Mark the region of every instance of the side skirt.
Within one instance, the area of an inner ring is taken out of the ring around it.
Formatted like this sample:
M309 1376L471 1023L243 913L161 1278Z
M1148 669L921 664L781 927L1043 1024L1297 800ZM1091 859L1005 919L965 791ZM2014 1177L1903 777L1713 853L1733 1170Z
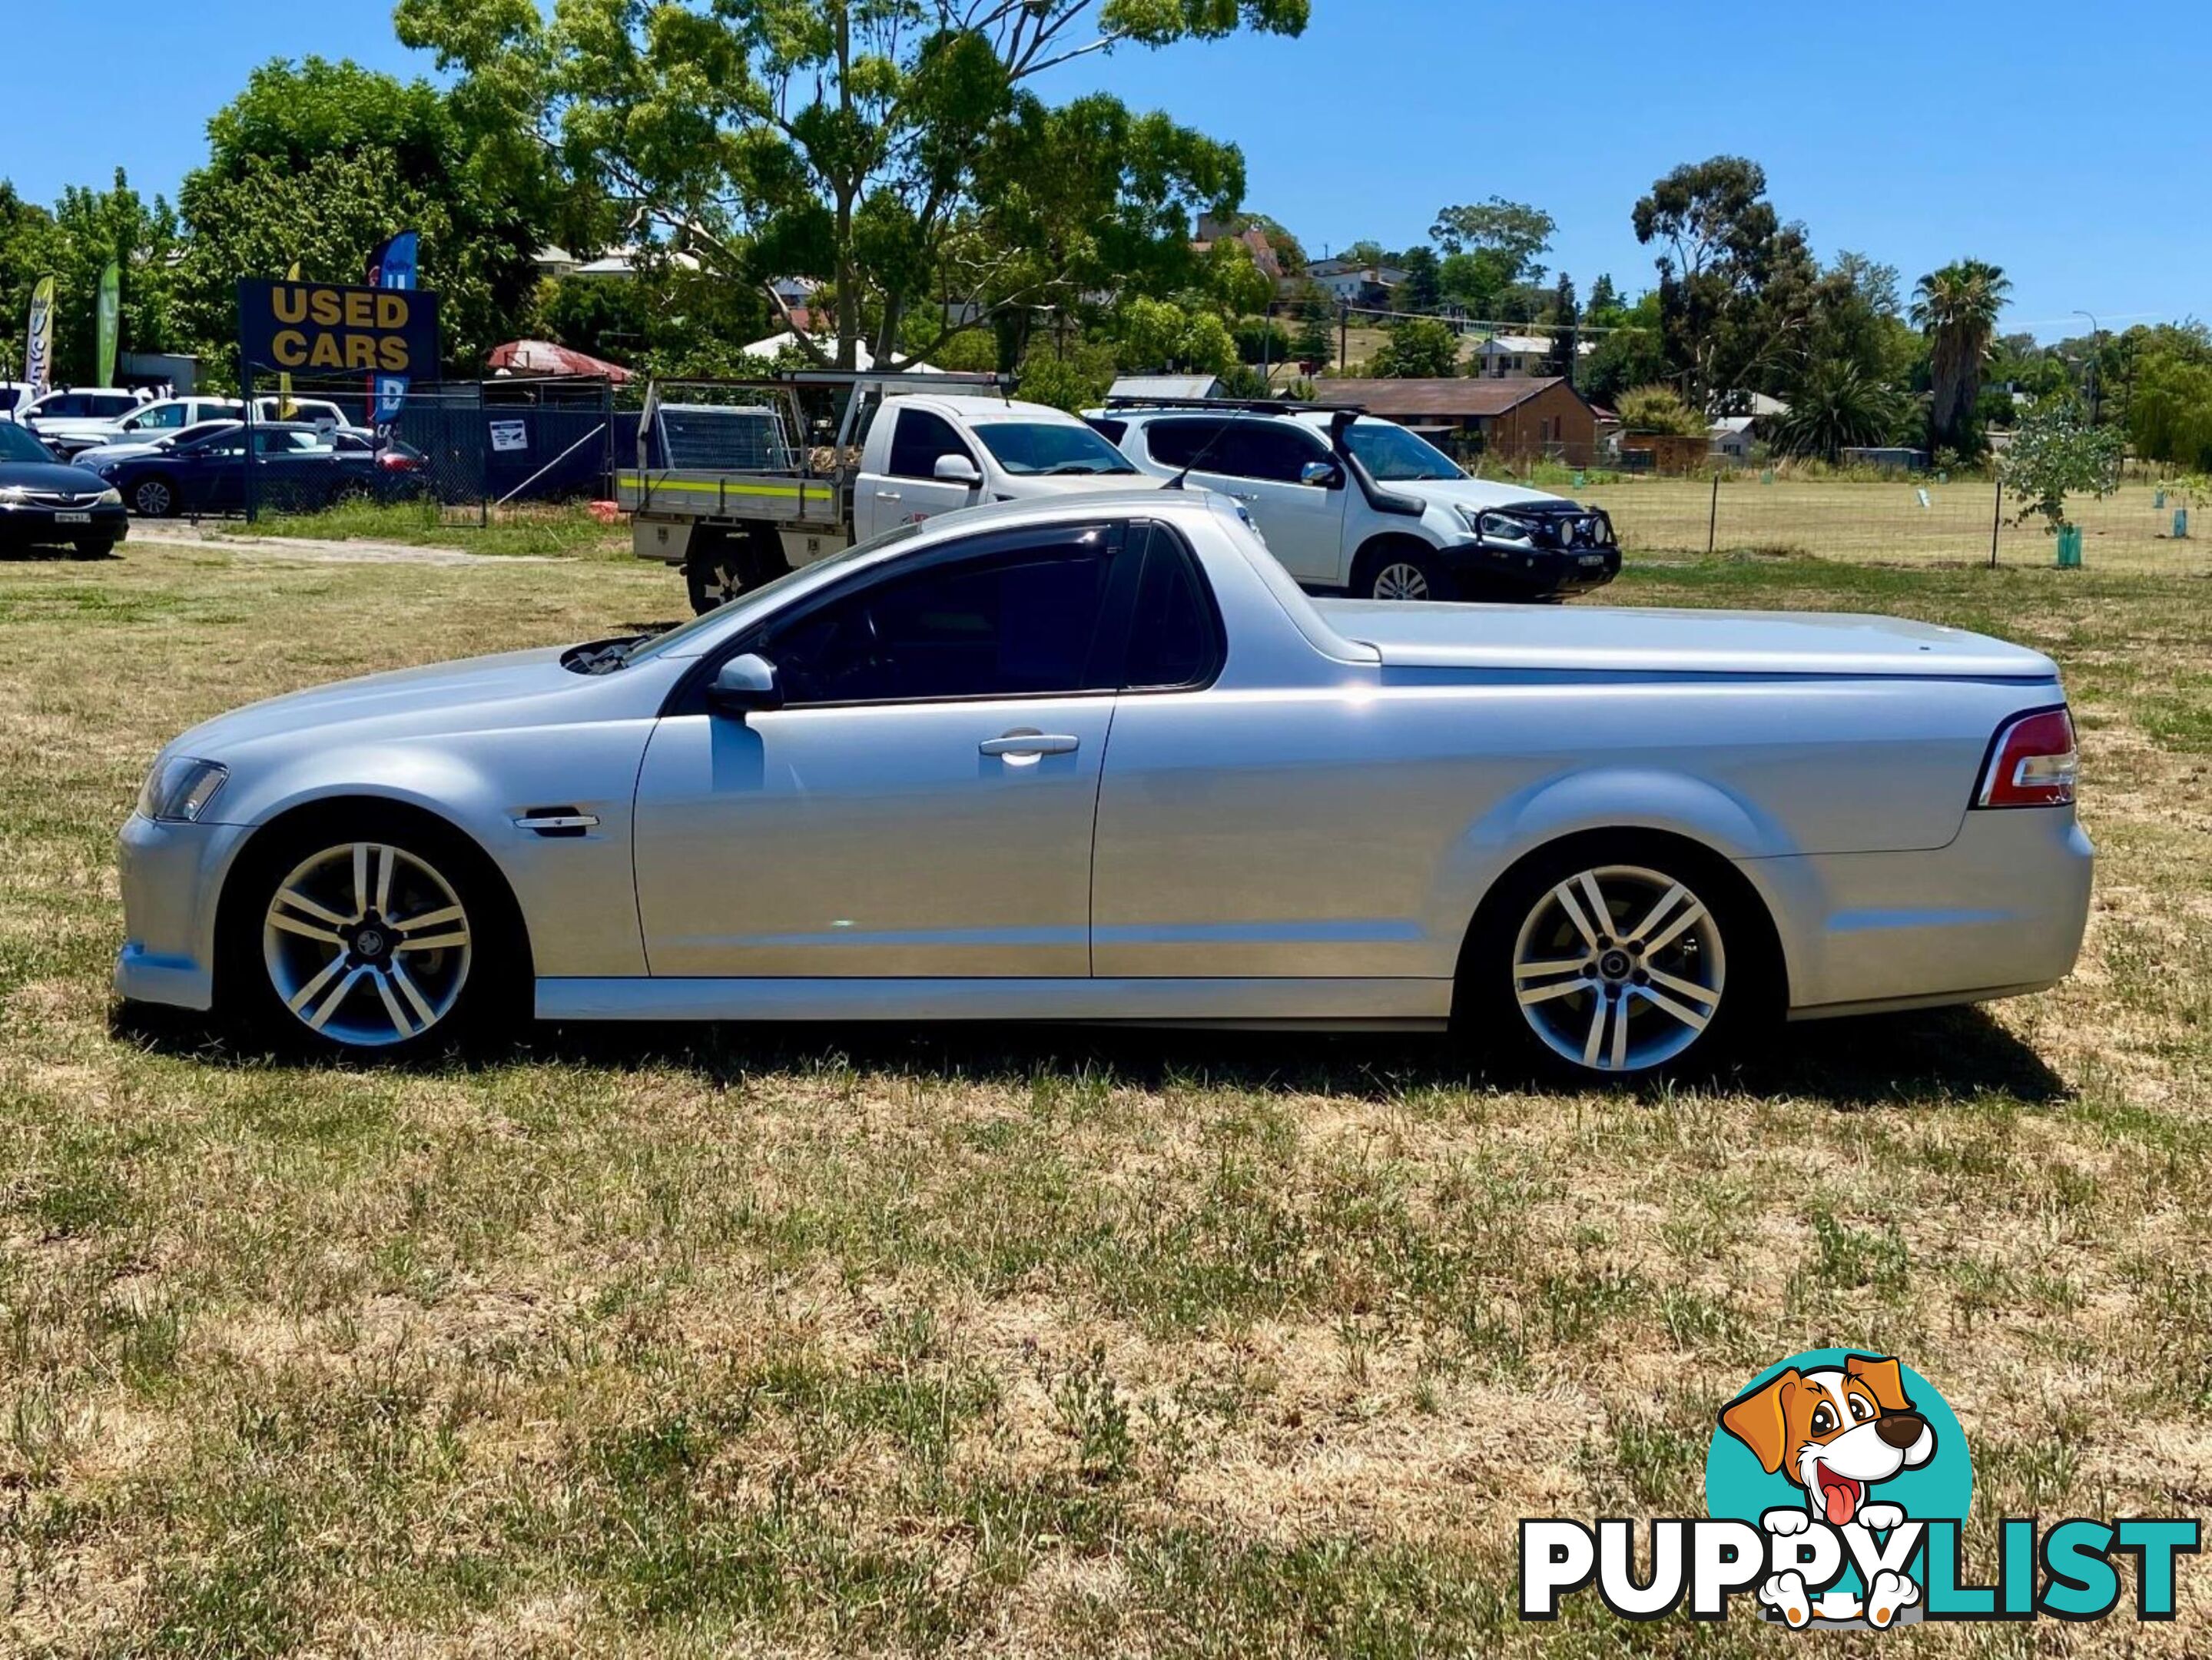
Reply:
M536 1013L543 1020L618 1020L909 1021L1022 1020L1235 1026L1292 1025L1317 1030L1443 1030L1449 1023L1454 987L1449 979L1176 979L541 978L536 984Z

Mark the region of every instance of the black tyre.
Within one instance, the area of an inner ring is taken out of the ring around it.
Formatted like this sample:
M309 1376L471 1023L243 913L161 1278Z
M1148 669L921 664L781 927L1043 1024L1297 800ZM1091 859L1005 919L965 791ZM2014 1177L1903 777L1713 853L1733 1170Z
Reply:
M1404 602L1446 601L1456 597L1451 577L1431 550L1414 544L1395 544L1367 556L1356 593L1358 598Z
M703 615L736 599L746 588L738 548L726 545L709 556L694 557L684 566L688 594L694 615Z
M526 938L506 886L483 853L459 833L422 815L351 803L305 816L258 837L224 894L217 991L220 1010L258 1037L283 1049L360 1058L399 1057L451 1049L510 1027L526 1013L532 977Z
M1625 835L1576 837L1544 852L1512 871L1484 906L1462 958L1455 1020L1464 1037L1515 1052L1541 1073L1588 1084L1692 1073L1709 1067L1782 1012L1781 975L1771 925L1755 895L1724 860L1675 838Z
M77 557L87 559L104 559L112 556L117 544L116 538L110 537L78 538L72 544Z
M176 487L168 477L157 475L142 479L131 488L129 498L131 511L143 517L152 518L174 517L180 510L181 504Z

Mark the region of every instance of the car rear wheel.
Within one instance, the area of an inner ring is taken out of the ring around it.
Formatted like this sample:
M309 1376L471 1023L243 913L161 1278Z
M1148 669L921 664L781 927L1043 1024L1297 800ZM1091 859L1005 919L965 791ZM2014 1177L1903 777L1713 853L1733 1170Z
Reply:
M160 518L173 516L178 512L179 504L175 489L167 479L157 477L143 479L132 488L130 500L132 510L142 517Z
M1358 596L1380 600L1406 602L1443 601L1454 598L1449 577L1435 556L1425 550L1408 546L1392 548L1371 558Z
M518 988L528 987L527 955L503 891L477 852L458 836L370 812L350 827L327 815L258 850L234 903L228 904L223 999L257 1033L283 1046L365 1058L444 1049L520 1013Z
M1768 934L1717 860L1686 857L1668 843L1584 839L1524 866L1486 908L1462 965L1462 1009L1483 1037L1506 1040L1541 1071L1587 1081L1622 1080L1689 1071L1721 1055L1761 1005L1770 1005L1779 976L1767 969Z
M688 594L695 615L703 615L723 605L739 596L745 587L737 554L731 552L691 560L685 567Z

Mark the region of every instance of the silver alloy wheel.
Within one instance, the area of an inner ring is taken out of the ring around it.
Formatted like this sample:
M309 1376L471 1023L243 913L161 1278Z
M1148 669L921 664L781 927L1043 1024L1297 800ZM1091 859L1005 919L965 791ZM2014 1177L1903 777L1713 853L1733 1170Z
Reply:
M388 843L359 842L325 848L301 861L278 886L264 915L263 955L272 988L282 1003L311 1030L353 1048L384 1048L419 1037L450 1014L466 982L472 956L468 916L453 885L422 857Z
M1425 601L1432 598L1427 576L1418 565L1403 560L1388 563L1378 569L1372 585L1372 597L1379 600L1414 602Z
M170 513L173 504L172 494L167 485L157 479L142 482L133 492L133 504L143 517L166 517Z
M1523 1017L1539 1038L1561 1058L1593 1071L1621 1073L1661 1066L1689 1049L1717 1017L1725 986L1725 951L1713 912L1685 884L1662 873L1632 866L1607 866L1583 872L1560 882L1540 896L1524 921L1516 943L1512 970L1515 994Z

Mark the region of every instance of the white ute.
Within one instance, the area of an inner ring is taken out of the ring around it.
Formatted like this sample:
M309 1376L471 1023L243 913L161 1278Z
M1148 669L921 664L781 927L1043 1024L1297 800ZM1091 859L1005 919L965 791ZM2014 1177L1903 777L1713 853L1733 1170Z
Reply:
M617 502L632 514L635 554L684 569L694 611L702 614L769 581L887 531L978 505L1121 489L1156 491L1162 488L1079 418L1050 406L1012 399L991 375L799 373L766 380L651 387L640 425L638 468L617 473Z

